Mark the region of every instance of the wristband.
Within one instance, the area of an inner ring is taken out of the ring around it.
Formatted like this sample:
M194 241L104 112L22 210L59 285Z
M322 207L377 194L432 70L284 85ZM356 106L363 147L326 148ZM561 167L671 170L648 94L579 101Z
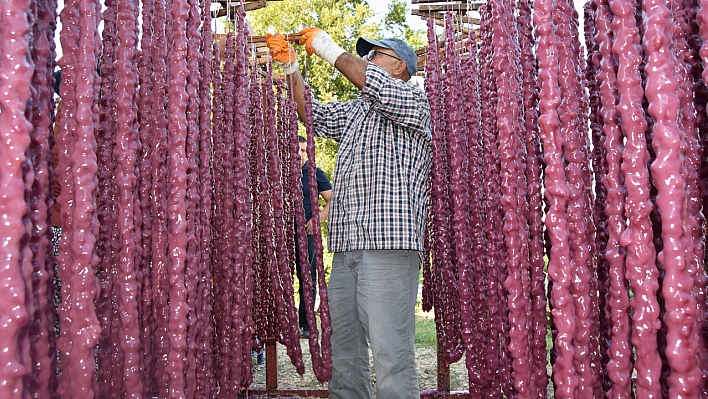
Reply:
M283 64L281 64L284 74L287 75L293 74L299 70L299 65L296 59L295 61Z

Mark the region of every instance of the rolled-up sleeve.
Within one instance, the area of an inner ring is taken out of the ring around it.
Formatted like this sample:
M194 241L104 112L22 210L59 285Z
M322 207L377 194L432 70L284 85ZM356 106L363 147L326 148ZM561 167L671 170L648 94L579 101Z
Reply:
M430 134L430 111L429 104L423 90L413 84L392 77L385 71L374 64L369 62L366 73L366 81L361 93L362 98L369 103L371 108L384 117L406 129L425 134Z

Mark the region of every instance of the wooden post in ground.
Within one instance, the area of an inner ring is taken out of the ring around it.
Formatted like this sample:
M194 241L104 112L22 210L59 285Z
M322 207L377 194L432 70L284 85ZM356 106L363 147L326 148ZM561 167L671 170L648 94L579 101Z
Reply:
M278 370L277 347L277 342L269 342L265 344L266 370L266 389L278 389Z
M445 362L442 348L442 344L440 341L440 334L437 334L438 338L436 341L437 355L437 390L441 392L450 393L450 370L449 366Z

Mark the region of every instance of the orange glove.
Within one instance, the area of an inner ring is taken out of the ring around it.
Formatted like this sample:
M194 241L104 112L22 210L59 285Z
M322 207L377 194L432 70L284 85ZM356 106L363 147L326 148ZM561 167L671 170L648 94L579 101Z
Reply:
M296 54L283 34L272 35L269 32L266 36L266 45L268 46L271 57L278 63L283 64L291 63L296 61Z
M315 37L316 36L324 31L321 28L311 27L301 30L300 33L302 36L299 41L299 45L304 45L306 50L307 54L311 56L315 51L312 46L312 42Z
M304 45L308 55L316 54L321 58L333 65L340 55L345 52L342 48L338 46L326 32L318 28L313 27L304 29L300 33L302 36L299 42L302 45Z

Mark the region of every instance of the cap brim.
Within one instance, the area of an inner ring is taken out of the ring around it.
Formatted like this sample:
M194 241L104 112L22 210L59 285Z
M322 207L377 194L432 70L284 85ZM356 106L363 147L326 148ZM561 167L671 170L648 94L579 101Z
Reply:
M363 57L369 53L375 46L385 48L391 48L384 44L379 41L362 37L360 37L356 44L356 51L359 56Z

